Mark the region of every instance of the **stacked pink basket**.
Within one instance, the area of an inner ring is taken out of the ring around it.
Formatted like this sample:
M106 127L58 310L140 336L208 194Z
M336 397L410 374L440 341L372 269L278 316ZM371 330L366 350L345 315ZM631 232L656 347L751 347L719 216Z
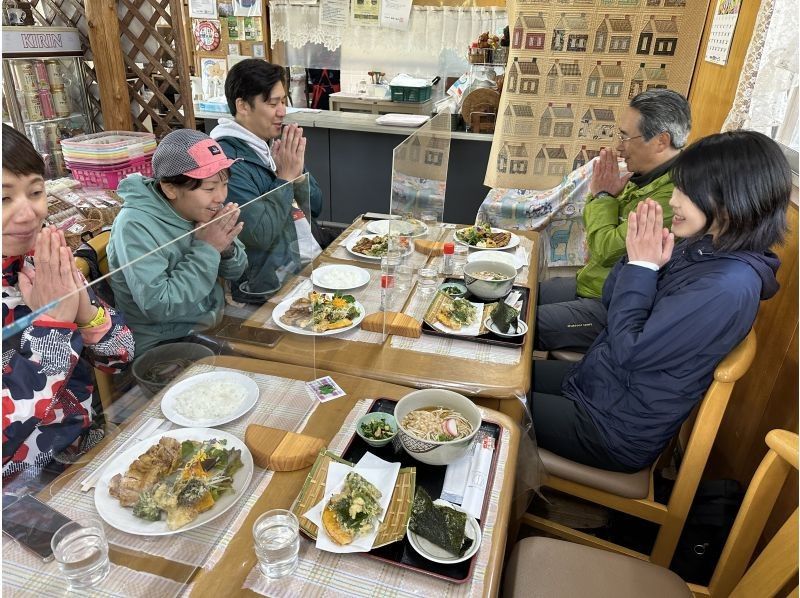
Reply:
M85 187L109 189L115 190L122 179L133 173L140 173L145 176L152 176L152 156L156 147L155 136L151 133L142 133L123 131L108 131L106 132L84 135L62 140L61 145L66 165L71 171L73 177Z

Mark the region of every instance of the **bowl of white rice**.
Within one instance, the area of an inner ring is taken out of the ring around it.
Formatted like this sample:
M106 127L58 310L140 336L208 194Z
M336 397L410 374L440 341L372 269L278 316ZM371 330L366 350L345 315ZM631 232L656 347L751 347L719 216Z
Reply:
M211 427L230 422L248 412L257 402L259 395L259 388L252 378L241 373L230 371L216 371L196 375L177 382L165 394L161 404L162 410L166 418L179 425Z

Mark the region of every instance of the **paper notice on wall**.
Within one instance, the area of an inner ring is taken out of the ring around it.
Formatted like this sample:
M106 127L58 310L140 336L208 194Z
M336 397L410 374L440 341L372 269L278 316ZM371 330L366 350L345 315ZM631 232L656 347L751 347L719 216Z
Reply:
M347 21L349 14L349 0L320 0L319 23L322 26L338 26L342 27L347 25Z
M380 18L380 27L402 30L407 30L409 26L411 8L413 0L383 0L381 5Z
M727 62L728 56L740 10L741 0L718 0L706 49L705 60L714 64L725 66Z
M189 15L191 18L206 19L214 19L218 17L216 0L189 0Z
M380 16L382 0L352 0L351 5L352 24L359 26L365 26L378 27L380 24Z

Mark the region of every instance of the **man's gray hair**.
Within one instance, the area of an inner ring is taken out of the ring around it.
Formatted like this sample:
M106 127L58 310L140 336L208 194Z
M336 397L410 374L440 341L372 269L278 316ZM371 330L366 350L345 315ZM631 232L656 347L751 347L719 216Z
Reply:
M691 126L691 113L689 104L685 97L674 91L666 89L650 89L639 94L631 100L630 107L637 110L641 115L639 127L645 141L648 141L662 132L667 132L670 136L670 141L673 148L678 149L682 148L686 143Z

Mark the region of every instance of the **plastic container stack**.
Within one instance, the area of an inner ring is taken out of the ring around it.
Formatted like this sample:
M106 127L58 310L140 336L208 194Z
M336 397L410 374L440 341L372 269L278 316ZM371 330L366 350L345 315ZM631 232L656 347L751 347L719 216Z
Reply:
M152 176L152 156L157 145L154 134L123 131L108 131L100 133L78 136L61 142L65 163L72 172L73 177L83 185L90 188L116 189L120 181L128 175L135 173L140 173L146 176Z

